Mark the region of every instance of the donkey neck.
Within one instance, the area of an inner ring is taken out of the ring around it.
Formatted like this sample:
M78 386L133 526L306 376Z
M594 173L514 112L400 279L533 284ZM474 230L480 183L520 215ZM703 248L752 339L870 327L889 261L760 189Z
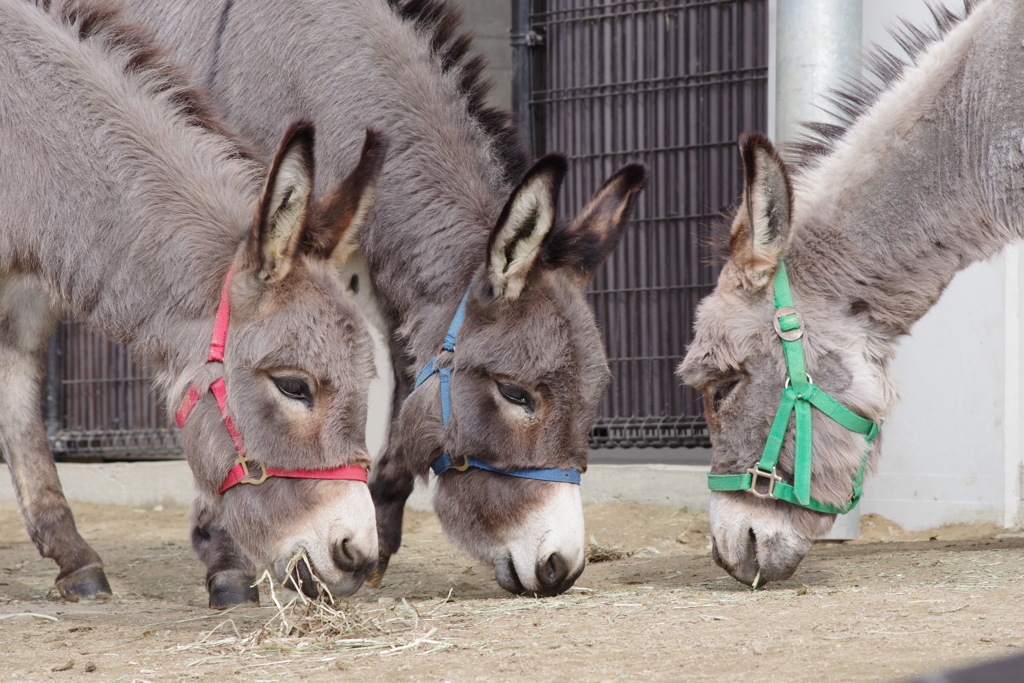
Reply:
M1024 30L1024 10L1011 0L986 3L919 56L916 64L855 121L831 153L802 170L794 179L795 196L793 234L788 256L795 286L846 304L848 314L867 314L876 330L889 339L904 333L932 307L957 272L973 262L995 255L1004 245L1024 235L1021 137L1024 132L1024 84L1017 55Z
M340 81L336 90L326 91L312 83L302 89L316 120L329 120L331 125L320 128L328 138L323 148L334 157L324 167L337 170L365 122L381 127L392 139L387 169L380 180L374 212L361 232L360 243L389 332L399 331L418 366L435 352L471 278L485 259L488 234L513 187L497 141L470 110L469 98L483 96L459 86L468 66L457 61L447 66L433 41L437 33L415 17L399 18L388 4L379 0L358 0L342 3L320 0L317 5L317 30L327 30L330 39L302 41L317 45L316 66L308 69L309 74L337 73ZM336 178L324 176L317 183L333 183Z
M0 44L0 110L9 114L0 130L0 144L7 162L0 164L0 195L6 216L0 223L0 272L30 272L42 281L58 304L78 318L155 361L158 370L176 373L203 358L224 278L250 226L258 191L259 167L238 157L237 147L226 138L190 120L174 102L187 102L188 90L153 67L126 68L132 54L108 50L97 42L79 42L76 29L59 25L29 5L4 6Z
M384 0L313 0L298 4L285 0L262 3L233 3L220 37L216 71L210 83L218 104L238 131L269 153L277 139L277 123L284 118L305 117L318 122L318 193L335 184L358 153L365 126L372 125L391 137L386 168L377 187L375 207L361 233L360 241L389 336L399 332L412 355L431 356L478 265L484 262L488 234L522 169L509 168L510 142L495 134L502 116L481 106L476 67L455 46L454 24L438 14L403 16ZM208 68L215 43L208 34L218 22L221 5L200 0L173 0L177 14L189 20L162 22L168 0L134 0L130 10L138 19L152 24L166 43L176 46L178 56L202 70ZM276 16L275 31L266 31L267 15ZM288 76L269 80L264 75L272 71ZM202 55L187 45L207 45Z

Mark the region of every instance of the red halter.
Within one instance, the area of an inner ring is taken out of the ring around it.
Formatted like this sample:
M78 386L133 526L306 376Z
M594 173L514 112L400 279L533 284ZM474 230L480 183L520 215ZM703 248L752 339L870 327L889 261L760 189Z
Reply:
M269 477L304 478L308 479L368 481L368 473L364 467L349 465L320 470L308 470L304 469L288 470L266 467L260 463L255 463L246 456L243 440L233 423L231 416L226 411L226 387L223 377L218 377L208 387L215 397L225 425L239 454L234 464L229 470L218 491L220 494L240 483L260 485ZM228 273L222 290L207 362L223 363L225 345L230 315L230 284L233 274L233 267ZM192 384L183 398L175 417L179 427L183 428L192 410L203 396L206 390ZM250 478L249 464L256 464L261 471L258 477Z

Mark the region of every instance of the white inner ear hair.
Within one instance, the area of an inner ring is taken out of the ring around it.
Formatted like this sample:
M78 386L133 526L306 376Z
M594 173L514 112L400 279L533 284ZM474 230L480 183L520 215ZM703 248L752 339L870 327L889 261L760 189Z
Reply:
M342 228L343 232L339 241L331 255L331 259L339 268L343 266L349 257L358 246L359 233L374 203L376 188L376 183L371 183L364 187L358 202L356 210L349 224Z
M769 210L770 212L771 190L768 174L768 166L773 161L765 154L759 151L755 154L758 161L758 168L755 174L751 196L751 211L753 222L753 241L755 249L760 253L771 245Z
M309 199L312 189L311 179L299 153L291 153L282 158L271 195L268 238L264 246L265 254L274 271L280 266L283 259L290 258L307 212Z
M545 178L536 181L521 189L510 209L509 214L494 243L490 256L489 280L497 295L512 300L516 299L522 291L529 270L538 256L541 243L553 225L555 212L551 196L550 182Z
M771 161L759 154L759 168L755 175L749 195L752 238L750 260L742 265L747 278L753 287L758 288L766 286L780 259L785 240L779 235L771 235L771 218L770 213L773 209L772 203L777 201L781 198L772 196L771 170L765 166Z

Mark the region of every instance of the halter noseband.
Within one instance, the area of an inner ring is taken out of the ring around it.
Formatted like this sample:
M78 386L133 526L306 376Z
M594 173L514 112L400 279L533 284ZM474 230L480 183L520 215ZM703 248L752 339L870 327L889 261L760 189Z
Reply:
M464 471L471 467L516 477L555 482L564 482L579 485L581 481L581 471L574 468L565 469L555 468L502 470L476 458L463 455L460 463L446 452L429 464L435 475L440 475L450 469ZM441 352L454 352L457 334L464 319L469 290L468 288L447 331L440 353L433 357L417 376L414 389L423 384L432 374L437 373L440 381L440 393L443 424L446 429L450 421L451 409L451 400L450 385L452 373L451 364L439 368L437 362Z
M831 514L844 514L856 505L862 494L862 483L872 442L879 432L878 424L851 411L813 383L806 373L802 343L804 331L802 319L794 307L784 262L780 262L774 281L775 312L774 329L782 341L787 370L787 379L780 404L760 460L744 474L708 474L708 488L714 491L747 491L758 497L779 499L814 511ZM810 495L812 463L812 430L811 405L848 430L864 435L867 447L852 484L853 495L845 505L837 506L815 500ZM795 411L795 439L794 484L787 483L777 474L777 463L790 421L790 416ZM767 483L767 492L757 491L759 479Z
M227 410L227 395L225 382L222 376L210 382L209 389L215 397L225 425L239 454L218 490L219 495L238 484L260 485L270 477L298 478L332 480L347 480L367 482L368 474L364 467L350 465L321 470L288 470L267 467L248 458L245 452L243 440ZM233 274L233 267L228 273L222 290L209 352L206 363L223 363L224 353L230 316L230 285ZM191 412L203 396L206 390L193 384L186 393L175 416L179 428L183 428ZM256 464L260 469L260 474L254 477L250 473L249 464Z

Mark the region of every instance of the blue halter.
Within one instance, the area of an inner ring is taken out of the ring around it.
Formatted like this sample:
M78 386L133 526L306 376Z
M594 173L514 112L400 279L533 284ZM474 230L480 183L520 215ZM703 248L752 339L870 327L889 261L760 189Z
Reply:
M581 481L581 471L573 468L567 469L554 468L534 469L502 470L476 458L463 456L462 461L457 464L454 458L446 452L432 462L430 467L437 476L450 469L464 471L471 467L516 477L545 481L570 483L579 485ZM447 429L451 413L451 399L450 384L452 373L452 366L437 367L438 356L434 356L421 371L416 380L414 389L424 383L432 374L437 373L440 380L440 392L443 424ZM442 346L442 351L454 352L457 334L463 322L469 292L468 288L449 327Z

